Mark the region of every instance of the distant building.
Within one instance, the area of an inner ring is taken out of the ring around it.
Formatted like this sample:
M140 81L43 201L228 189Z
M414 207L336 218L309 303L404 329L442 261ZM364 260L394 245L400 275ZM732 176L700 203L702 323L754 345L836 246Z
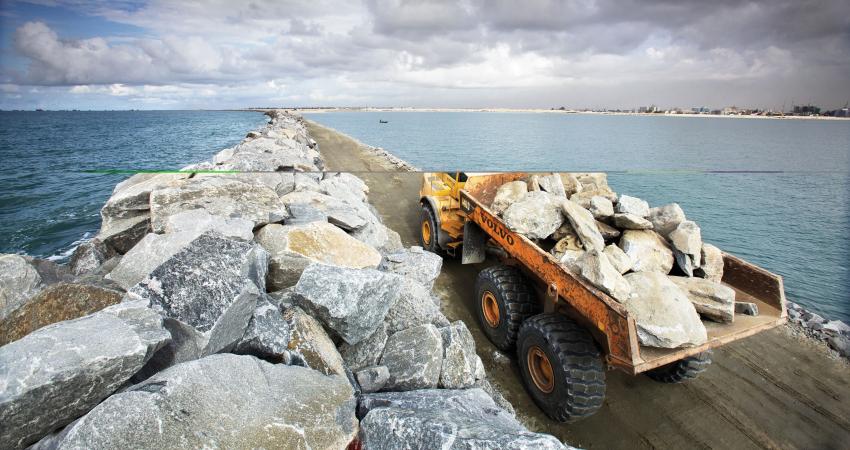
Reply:
M814 115L819 115L821 110L819 107L811 105L805 105L801 106L795 105L793 108L793 115L809 116Z

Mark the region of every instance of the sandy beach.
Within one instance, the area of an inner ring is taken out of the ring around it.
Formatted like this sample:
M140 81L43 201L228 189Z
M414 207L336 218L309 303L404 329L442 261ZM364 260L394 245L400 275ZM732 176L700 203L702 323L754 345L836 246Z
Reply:
M713 365L697 380L681 385L659 384L643 376L634 377L615 371L607 372L608 391L606 403L597 415L574 424L560 424L547 419L527 395L521 383L518 366L513 358L499 353L483 334L476 322L472 294L475 277L482 265L461 265L458 260L446 259L435 288L443 297L442 311L450 320L462 320L468 324L492 382L516 408L518 418L534 431L550 433L576 446L587 448L813 448L832 449L845 448L850 439L850 364L834 355L822 344L801 336L793 327L784 326L726 346L714 352ZM416 245L418 241L417 227L419 214L418 195L421 179L420 173L385 172L393 166L359 141L309 121L308 130L317 143L330 171L354 171L369 184L371 201L387 225L399 233L405 245Z

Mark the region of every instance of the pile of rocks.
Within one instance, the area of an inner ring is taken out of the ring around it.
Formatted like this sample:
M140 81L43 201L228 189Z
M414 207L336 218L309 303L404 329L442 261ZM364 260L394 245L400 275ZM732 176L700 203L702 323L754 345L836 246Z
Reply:
M706 342L707 334L701 318L722 322L733 322L736 310L735 291L720 283L723 273L722 251L710 244L703 243L699 226L687 218L677 203L651 208L643 199L617 194L609 187L605 173L531 174L527 179L507 183L499 188L491 205L492 210L503 218L508 227L534 240L569 269L626 307L636 319L640 343L644 345L667 348L695 346ZM738 304L739 311L754 310L746 305Z
M828 320L818 314L808 310L797 303L791 302L787 303L789 323L793 326L798 328L809 337L824 342L833 350L843 357L850 359L850 325L838 320Z
M512 408L490 385L468 329L462 322L450 323L439 310L440 299L431 291L443 260L417 247L403 248L397 234L383 225L368 202L366 184L351 174L308 172L323 165L299 118L273 111L271 123L213 159L175 174L137 175L119 185L103 209L103 225L97 237L77 249L68 267L16 255L0 255L0 326L4 340L0 358L0 448L159 448L168 447L343 448L358 440L368 448L394 448L402 444L432 448L453 445L481 448L523 447L566 448L555 437L528 432L512 415ZM240 170L240 173L212 173L202 169Z

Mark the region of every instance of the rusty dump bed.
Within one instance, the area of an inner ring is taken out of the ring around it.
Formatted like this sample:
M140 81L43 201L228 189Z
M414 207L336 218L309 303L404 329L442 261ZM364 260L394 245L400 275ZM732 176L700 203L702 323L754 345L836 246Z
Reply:
M460 194L460 206L467 219L475 222L514 260L541 283L554 303L546 306L547 310L556 310L577 318L585 323L606 351L608 364L631 374L637 374L783 324L786 318L784 288L781 277L724 252L724 268L723 283L736 291L736 301L752 302L758 305L759 316L736 315L733 323L720 323L704 321L708 334L708 342L697 347L674 349L653 348L639 345L635 322L624 306L568 270L553 257L524 236L511 231L489 208L498 187L507 182L525 177L526 173L504 173L492 175L470 177Z

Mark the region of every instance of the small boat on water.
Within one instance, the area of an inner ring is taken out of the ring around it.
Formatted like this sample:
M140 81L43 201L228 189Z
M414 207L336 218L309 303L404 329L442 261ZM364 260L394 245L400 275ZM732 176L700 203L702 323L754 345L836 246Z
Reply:
M379 123L383 124L387 124L389 122L385 120L379 120Z

